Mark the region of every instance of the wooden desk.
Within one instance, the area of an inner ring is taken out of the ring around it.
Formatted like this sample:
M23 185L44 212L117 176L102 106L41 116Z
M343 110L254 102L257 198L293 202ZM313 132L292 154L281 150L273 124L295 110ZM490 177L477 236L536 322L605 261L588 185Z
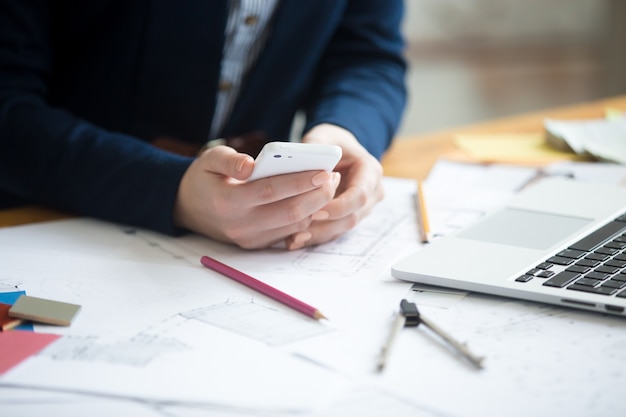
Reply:
M453 145L453 139L457 134L478 133L521 133L540 132L543 128L543 121L546 117L561 119L594 118L603 117L606 107L612 107L626 111L626 95L567 107L552 109L475 124L407 138L398 138L382 160L385 176L425 179L435 162L442 156L462 157L460 153ZM34 206L12 209L0 210L0 227L66 218L71 216L61 212Z
M525 133L542 132L544 118L569 119L599 118L604 117L605 108L611 107L626 111L626 95L613 98L605 99L567 107L552 109L475 124L407 138L398 138L383 158L383 168L386 176L425 179L435 162L442 156L463 157L453 144L454 137L460 134L495 133Z

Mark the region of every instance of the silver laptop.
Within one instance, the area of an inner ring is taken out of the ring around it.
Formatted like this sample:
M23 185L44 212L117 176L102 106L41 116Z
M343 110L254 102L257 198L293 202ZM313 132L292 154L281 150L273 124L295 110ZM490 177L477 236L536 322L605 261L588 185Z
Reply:
M626 187L553 178L545 179L521 192L505 206L488 214L476 223L454 234L433 240L415 253L392 266L392 276L403 280L573 307L618 315L626 316Z

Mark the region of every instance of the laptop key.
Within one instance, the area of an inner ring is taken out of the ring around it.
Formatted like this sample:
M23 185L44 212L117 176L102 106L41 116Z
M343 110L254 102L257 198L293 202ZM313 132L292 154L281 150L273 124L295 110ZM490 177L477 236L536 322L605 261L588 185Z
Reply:
M617 249L611 248L607 246L603 246L595 250L594 253L598 254L613 255L617 254L620 251Z
M623 268L626 267L626 261L614 259L612 259L608 261L603 265L619 268Z
M596 272L610 274L614 274L618 272L619 272L620 268L618 267L605 266L607 265L605 264L601 266L600 266L595 269Z
M616 249L621 249L626 248L626 242L623 242L613 241L605 244L604 247Z
M542 285L547 286L562 288L569 284L582 275L574 272L566 271L562 271L551 278Z
M619 289L626 287L626 281L621 281L610 279L603 283L602 282L602 286L614 288Z
M587 253L586 251L583 251L571 249L566 249L557 254L557 256L559 256L569 258L577 259L581 257Z
M567 289L586 292L591 293L603 295L612 295L616 293L618 289L607 287L599 286L601 287L593 287L582 285L576 283L567 287Z
M585 259L591 260L604 261L610 258L611 257L606 254L603 254L595 252L593 253L591 253L584 258Z
M554 256L550 258L546 261L548 262L559 265L567 265L572 264L574 260L570 258L567 258L558 256Z
M576 281L576 284L581 285L589 286L594 287L601 283L603 281L594 279L586 278L582 278Z
M585 277L591 279L600 280L604 280L608 278L609 278L610 274L603 273L599 272L591 272L587 274L586 273Z
M590 271L591 268L589 267L576 264L570 266L565 269L567 271L579 273L583 274Z
M548 278L554 275L555 273L554 271L546 270L542 270L535 274L534 274L536 277L541 278Z
M522 275L515 279L515 281L520 282L527 282L534 278L534 276L530 275Z
M622 272L613 276L612 278L613 280L622 281L626 282L626 271Z
M587 259L583 259L581 260L576 262L575 265L577 265L589 267L594 267L600 264L600 262L595 260Z
M626 230L626 224L618 221L612 221L589 235L570 246L570 249L573 249L585 251L591 251L618 233Z

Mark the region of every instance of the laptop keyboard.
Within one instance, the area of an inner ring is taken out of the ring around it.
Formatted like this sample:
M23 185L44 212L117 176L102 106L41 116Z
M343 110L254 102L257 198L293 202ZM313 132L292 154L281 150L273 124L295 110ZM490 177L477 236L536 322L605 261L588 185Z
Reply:
M545 279L544 286L555 287L604 295L626 298L626 213L583 238L563 251L541 263L515 280L519 282L528 282L533 279Z

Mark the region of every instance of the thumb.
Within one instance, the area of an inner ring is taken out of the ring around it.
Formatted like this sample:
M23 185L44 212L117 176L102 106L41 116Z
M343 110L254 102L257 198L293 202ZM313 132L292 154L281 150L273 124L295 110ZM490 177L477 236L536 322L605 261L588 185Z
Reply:
M238 152L232 148L227 146L218 146L205 151L199 158L202 164L203 170L242 180L247 179L253 171L254 161L250 155Z

